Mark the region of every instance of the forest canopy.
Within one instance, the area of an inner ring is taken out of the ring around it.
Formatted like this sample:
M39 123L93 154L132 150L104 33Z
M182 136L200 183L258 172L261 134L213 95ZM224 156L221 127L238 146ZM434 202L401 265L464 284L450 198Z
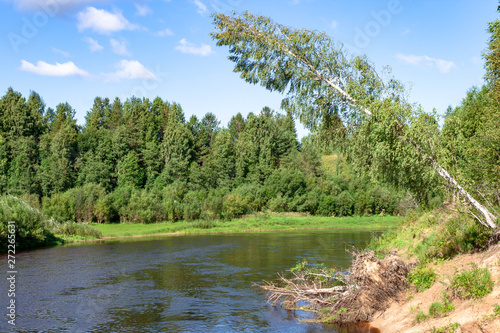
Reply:
M187 121L180 105L156 98L152 101L133 97L124 101L97 97L87 115L84 127L77 125L74 110L66 103L58 104L55 110L45 106L41 97L33 91L27 99L11 88L0 100L0 192L22 197L30 204L41 209L47 215L61 221L108 222L150 222L204 219L226 219L258 211L291 212L341 216L359 214L395 213L403 194L382 183L373 183L361 175L355 175L341 154L332 155L322 163L321 144L312 137L305 138L299 143L292 114L282 115L266 107L245 117L240 114L234 115L226 127L222 127L214 114L208 113L200 120L194 115Z

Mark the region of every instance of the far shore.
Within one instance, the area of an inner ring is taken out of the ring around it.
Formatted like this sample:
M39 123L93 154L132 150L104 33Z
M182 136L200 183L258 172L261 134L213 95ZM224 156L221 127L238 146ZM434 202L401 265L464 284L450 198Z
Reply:
M108 240L163 236L176 236L206 234L242 233L284 231L309 230L348 229L383 229L396 227L403 218L391 216L369 216L335 217L312 216L303 214L291 213L274 213L270 216L252 215L228 221L189 221L167 222L148 224L131 223L93 224L104 236L97 238L74 238L62 237L65 243L96 242Z

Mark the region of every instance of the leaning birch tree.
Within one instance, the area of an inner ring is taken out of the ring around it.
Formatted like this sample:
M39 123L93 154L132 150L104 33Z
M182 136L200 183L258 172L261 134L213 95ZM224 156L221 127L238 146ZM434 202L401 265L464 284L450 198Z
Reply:
M294 113L307 128L315 128L326 115L339 118L337 133L348 140L347 149L349 154L372 175L376 174L397 185L412 189L418 195L424 193L432 180L438 177L457 192L478 212L474 215L480 223L489 228L495 228L497 217L471 195L439 162L444 157L439 142L437 122L435 117L422 111L420 107L409 103L403 85L395 79L381 77L365 56L350 56L341 44L322 32L296 29L278 24L268 18L245 12L240 15L213 14L213 22L215 29L211 34L218 46L229 46L230 60L235 63L234 71L240 73L241 78L252 84L259 84L271 91L277 91L285 95L282 101L282 108Z

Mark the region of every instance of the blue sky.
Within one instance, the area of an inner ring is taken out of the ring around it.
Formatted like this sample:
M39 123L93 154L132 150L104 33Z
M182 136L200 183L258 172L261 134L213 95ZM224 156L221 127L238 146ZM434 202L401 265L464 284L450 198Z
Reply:
M213 112L225 126L235 113L258 112L264 105L278 110L282 96L245 83L232 69L227 49L216 47L209 34L212 30L211 12L247 11L272 17L276 22L294 27L323 31L344 44L354 54L366 54L380 70L389 64L393 75L409 86L410 101L419 102L428 112L435 108L442 114L448 105L457 106L470 86L483 84L484 63L481 57L487 42L486 24L495 19L498 2L494 0L461 1L373 0L153 0L122 1L101 0L0 0L0 90L3 95L9 86L27 96L32 89L40 94L49 108L66 101L75 109L79 125L84 123L86 114L96 96L125 99L132 96L163 99L180 103L188 119L193 114L201 117L208 112ZM307 132L299 128L300 138Z

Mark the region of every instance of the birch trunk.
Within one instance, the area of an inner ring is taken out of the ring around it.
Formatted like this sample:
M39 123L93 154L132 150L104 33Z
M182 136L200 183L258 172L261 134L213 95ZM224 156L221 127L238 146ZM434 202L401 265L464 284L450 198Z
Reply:
M440 176L444 179L464 197L466 201L478 211L484 217L484 221L478 218L479 222L485 226L490 228L495 229L496 227L495 221L498 220L496 216L489 212L489 210L472 197L463 187L459 185L455 179L442 167L434 160L432 158L432 166Z

